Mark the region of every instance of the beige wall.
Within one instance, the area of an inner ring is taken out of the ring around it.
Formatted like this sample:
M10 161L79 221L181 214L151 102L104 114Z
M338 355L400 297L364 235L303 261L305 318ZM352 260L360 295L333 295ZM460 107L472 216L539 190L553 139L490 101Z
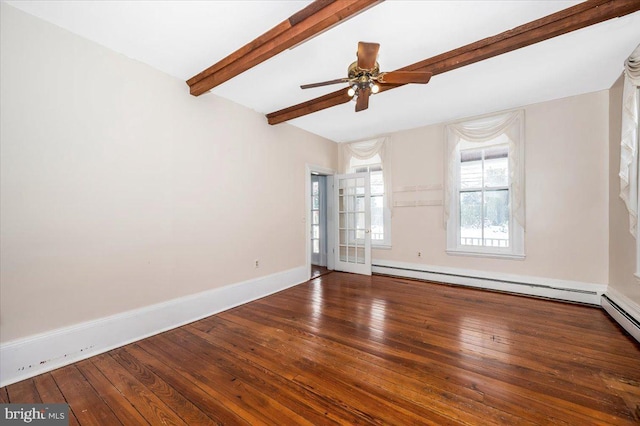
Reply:
M392 250L375 250L372 258L425 264L604 284L608 281L608 117L608 91L588 94L525 107L525 126L527 226L525 240L526 260L510 260L447 255L442 207L396 207L392 221ZM443 183L443 125L434 125L393 134L393 186L397 187ZM417 196L424 198L441 198L441 193L424 193Z
M1 11L1 159L0 334L2 342L305 265L304 185L305 163L336 168L337 144L287 125L269 126L262 115L210 94L194 99L185 83L3 4ZM254 269L254 259L260 259L260 269Z
M622 200L619 196L620 190L620 181L618 176L620 165L620 152L623 80L621 76L609 91L610 102L609 159L609 237L610 243L609 264L609 286L640 305L640 281L634 276L636 259L636 249L635 240L629 231L629 225L628 212Z

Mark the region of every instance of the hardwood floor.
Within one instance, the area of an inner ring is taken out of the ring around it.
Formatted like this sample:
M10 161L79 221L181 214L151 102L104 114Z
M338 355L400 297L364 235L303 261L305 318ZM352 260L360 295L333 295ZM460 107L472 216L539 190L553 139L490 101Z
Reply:
M202 424L227 424L322 425L326 424L543 425L639 424L640 420L640 345L619 328L602 309L388 277L330 273L293 288L191 324L1 389L0 402L69 402L72 412L71 425Z
M311 277L312 279L330 273L331 271L327 268L323 266L315 265L311 265Z

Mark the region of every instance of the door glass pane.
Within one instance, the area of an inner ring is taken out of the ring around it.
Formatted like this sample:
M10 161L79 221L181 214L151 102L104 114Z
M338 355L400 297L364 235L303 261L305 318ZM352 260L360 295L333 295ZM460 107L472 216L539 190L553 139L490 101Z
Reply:
M358 229L364 229L365 227L366 222L365 221L365 214L364 212L362 213L356 213L356 222L355 227Z
M312 236L313 239L319 239L320 235L319 229L319 225L313 225L312 228L313 235Z
M355 206L355 202L354 198L356 198L352 195L351 195L347 197L346 211L353 211Z
M365 262L365 249L362 247L358 247L356 250L357 256L357 260L356 258L357 263L364 264Z
M312 241L312 245L313 253L317 253L316 254L320 252L319 245L319 240L315 239L313 240Z
M343 246L340 246L339 249L339 253L340 261L345 262L347 262L347 247Z
M348 223L347 225L349 229L353 229L356 227L355 214L356 213L348 213Z

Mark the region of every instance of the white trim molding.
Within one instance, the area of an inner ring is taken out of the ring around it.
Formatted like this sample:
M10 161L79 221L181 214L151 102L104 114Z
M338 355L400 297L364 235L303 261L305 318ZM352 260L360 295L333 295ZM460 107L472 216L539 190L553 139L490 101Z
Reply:
M601 296L608 289L605 284L590 283L493 272L410 263L373 259L372 264L372 272L374 273L467 286L526 295L595 305L600 306L601 302Z
M212 315L283 290L307 281L308 268L303 266L281 272L233 284L142 308L12 341L0 345L0 388L8 385L70 364Z
M601 304L604 309L613 319L640 343L640 305L639 305L621 293L609 286L606 292L602 297Z
M311 279L311 272L312 258L310 238L312 221L311 214L311 173L326 176L332 177L327 179L327 195L326 199L327 231L327 269L334 269L333 257L334 244L333 203L333 183L332 179L335 174L335 170L322 166L307 163L305 166L305 215L303 219L305 226L305 252L307 276L307 280Z

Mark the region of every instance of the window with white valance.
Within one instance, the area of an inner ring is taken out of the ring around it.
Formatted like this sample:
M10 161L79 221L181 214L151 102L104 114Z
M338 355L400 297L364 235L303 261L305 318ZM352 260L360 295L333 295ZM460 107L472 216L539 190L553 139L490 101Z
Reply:
M391 243L392 190L391 181L391 144L389 136L377 139L366 141L342 144L340 145L339 156L340 169L341 173L347 173L366 172L370 173L371 187L371 231L373 247L389 247Z
M445 128L447 164L447 172L444 199L444 218L447 231L447 252L451 254L462 254L500 256L514 258L524 258L525 204L524 167L524 111L520 110L477 118L449 124Z
M629 223L630 233L637 238L638 194L638 144L640 101L640 44L625 62L623 94L620 169L619 173L620 181L620 196L625 203L629 214Z

